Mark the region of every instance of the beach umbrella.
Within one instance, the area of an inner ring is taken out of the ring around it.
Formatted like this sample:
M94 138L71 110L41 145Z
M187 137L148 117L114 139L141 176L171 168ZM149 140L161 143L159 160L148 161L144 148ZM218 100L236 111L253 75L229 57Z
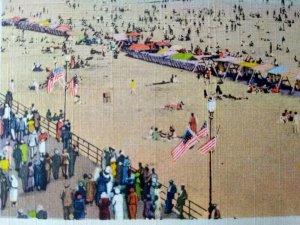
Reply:
M56 28L57 31L66 32L71 30L70 26L66 24L61 24L60 26Z
M184 48L180 45L174 45L170 47L170 50L177 50L175 51L180 50Z
M193 56L193 54L191 53L175 53L177 54L173 54L171 57L172 59L181 60L190 60Z
M14 16L12 19L13 22L16 23L21 19L19 16Z
M251 68L257 66L257 63L253 62L240 62L240 65L244 67Z
M164 42L162 41L160 42L155 42L155 45L160 46L158 47L170 46L172 45L168 42Z
M158 51L157 54L159 54L159 55L167 53L169 50L167 49L162 49Z
M150 50L150 47L144 44L132 44L129 48L129 50L139 51L143 51Z
M49 26L50 24L48 20L43 20L45 21L41 21L39 24L43 26Z
M136 37L142 35L140 33L136 32L132 32L125 34L130 37Z
M269 69L268 73L278 75L285 73L289 70L289 68L284 66L275 66L277 67L273 67L270 71Z

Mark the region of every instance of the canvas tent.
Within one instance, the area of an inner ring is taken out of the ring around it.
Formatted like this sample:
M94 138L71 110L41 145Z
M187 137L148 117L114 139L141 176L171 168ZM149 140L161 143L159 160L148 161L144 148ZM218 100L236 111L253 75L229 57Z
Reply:
M298 95L300 94L300 74L296 74L294 78L295 78L295 82L293 88L291 92L291 94Z
M265 79L265 73L274 67L274 65L270 64L258 64L252 68L253 70L253 72L251 77L249 81L249 84L254 83L258 84L260 87L261 85L259 84L264 84L263 83Z
M239 62L240 64L240 60L239 58L228 56L230 57L219 58L213 59L214 64L213 69L216 74L218 77L222 77L224 79L229 76L235 77L238 73L238 68L240 67Z
M268 71L266 79L267 81L267 86L273 87L275 86L279 89L277 90L284 89L290 91L292 90L292 87L289 78L293 73L291 69L285 66L277 66Z

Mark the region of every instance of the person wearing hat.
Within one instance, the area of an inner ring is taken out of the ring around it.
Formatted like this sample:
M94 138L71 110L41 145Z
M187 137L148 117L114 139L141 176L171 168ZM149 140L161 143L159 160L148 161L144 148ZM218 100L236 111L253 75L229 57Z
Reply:
M63 205L64 214L64 218L65 220L69 220L70 219L70 215L72 212L73 201L72 203L73 190L70 187L68 183L65 183L63 193L62 191L61 197Z
M38 132L40 128L40 123L41 117L38 110L36 109L37 110L33 111L33 117L35 130Z
M29 216L25 214L23 209L19 209L17 212L17 218L27 219L28 217Z
M170 180L169 182L169 186L167 192L167 196L165 202L165 208L164 210L165 214L170 214L172 211L173 206L172 202L175 196L175 194L177 191L176 185L175 185L173 180Z
M77 148L75 144L71 145L73 146L70 146L67 148L68 150L70 160L69 161L69 165L68 169L69 177L73 177L74 175L75 165L76 159L79 155Z
M103 192L101 195L101 197L99 201L99 219L102 220L110 220L111 218L109 206L110 206L110 202L109 197L106 192Z
M84 200L85 198L86 200L86 194L87 196L86 189L86 181L85 179L81 179L78 183L78 187L76 193L75 191L75 195L80 194ZM85 176L87 176L86 173Z
M46 113L46 118L50 123L52 120L52 114L49 108Z
M28 132L31 133L35 130L35 126L33 117L29 119L28 118L27 124Z
M197 133L197 120L194 114L195 113L191 113L191 116L189 122L191 130L195 133Z
M117 173L117 168L116 159L114 156L112 159L111 157L110 164L111 170L113 178L115 178Z
M35 161L34 166L34 181L36 189L36 190L41 191L41 190L45 191L47 187L47 182L45 166L45 162L43 158L40 159Z
M86 212L85 200L81 194L80 193L76 193L78 194L75 194L75 198L73 203L74 211L73 210L74 219L78 220L83 219L85 218Z
M16 135L17 121L16 117L14 113L11 113L10 125L10 129L11 139L14 141L16 141Z
M155 171L155 168L152 168L151 179L150 194L152 202L154 203L155 195L155 189L157 185L158 181L158 177Z
M213 209L211 214L211 218L216 219L221 219L221 215L219 207L217 204L213 204Z
M69 161L70 159L69 154L65 148L63 151L63 154L61 155L62 167L62 174L65 179L69 178L68 177L68 173Z
M42 205L38 205L36 211L36 218L39 219L47 219L48 217L47 211L46 211Z
M25 163L28 161L28 147L26 143L25 144L24 140L21 140L21 143L19 147L22 153L22 162Z
M1 168L0 170L0 192L1 206L1 210L4 210L5 209L7 200L8 194L9 183L7 177L3 172Z
M0 168L1 168L3 172L7 173L9 171L10 163L9 165L9 161L5 156L1 158L0 159Z
M10 187L9 194L11 205L11 207L15 207L18 199L18 181L16 177L14 176L16 175L11 175L10 180L10 185L11 183Z
M9 141L6 141L6 143L3 149L2 148L3 156L5 156L6 160L7 158L10 164L11 166L12 164L12 156L13 150L11 146Z
M41 127L41 132L38 138L39 142L39 151L40 157L42 157L43 158L46 152L46 141L48 137L48 135L46 131L42 128Z
M51 175L52 165L52 160L49 154L47 152L45 155L44 165L45 167L44 166L46 177L46 181L48 185L50 182Z
M36 131L34 130L33 132L29 134L28 141L29 150L30 154L29 154L30 156L31 161L36 154L36 149L38 142L38 137Z
M129 218L132 219L136 219L137 210L138 200L137 194L135 193L134 188L130 188L130 194L128 196L127 201L129 212Z
M18 133L17 138L19 142L23 139L27 129L27 121L26 116L22 117L23 116L20 116L19 129L17 135Z
M178 194L177 202L176 207L176 208L179 212L178 218L183 219L184 219L183 214L183 208L185 204L185 200L186 200L188 196L186 191L185 189L185 185L181 185L181 189L179 193Z
M5 105L4 112L4 116L3 114L2 118L4 125L4 137L7 138L8 138L8 137L10 133L10 128L9 130L10 122L11 109L7 103Z
M69 123L67 122L66 121L62 128L61 133L61 139L63 143L63 148L69 149L67 148L69 148L71 136L70 131Z
M106 192L110 199L112 198L113 194L112 195L113 187L113 183L114 179L112 175L111 167L109 166L108 165L105 169L105 173L109 175L110 179L106 184L106 186L107 192Z
M106 192L107 194L107 184L111 179L110 175L104 170L105 171L101 171L99 177L96 182L96 197L95 202L96 200L96 205L100 204L99 203L99 202L102 192Z
M143 215L145 219L155 219L154 216L154 207L153 203L151 199L151 195L150 197L149 193L144 201L144 208Z
M115 194L112 200L112 203L114 211L114 216L116 220L123 220L124 218L124 206L123 204L124 200L123 196L120 192L120 190L117 186L114 190Z
M57 180L59 177L59 171L61 164L61 157L59 153L58 149L55 149L54 151L54 155L51 157L52 161L52 172L54 180Z
M118 162L117 167L117 172L116 176L115 181L117 184L121 184L123 175L123 164L122 162Z
M125 158L123 162L123 168L122 168L123 170L122 175L122 179L121 184L126 184L126 182L128 178L128 171L130 167L131 163L128 156L125 156Z
M28 182L29 170L26 162L22 162L19 174L19 176L21 179L22 184L22 188L24 193L27 192L27 184Z
M86 202L87 204L91 204L92 206L92 203L95 197L96 191L96 183L93 179L93 175L92 174L88 174L88 176L86 184Z
M17 144L15 147L14 151L13 149L13 156L15 165L15 169L18 173L19 172L22 159L22 153L20 148L20 144Z
M30 162L28 164L28 177L26 191L28 192L32 192L34 189L34 169L33 164L34 163Z

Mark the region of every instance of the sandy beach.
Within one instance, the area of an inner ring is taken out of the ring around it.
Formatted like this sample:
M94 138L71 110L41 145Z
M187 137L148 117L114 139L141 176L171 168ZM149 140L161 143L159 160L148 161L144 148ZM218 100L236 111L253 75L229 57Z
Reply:
M112 52L108 52L106 56L94 55L89 67L81 68L76 71L81 78L78 91L82 103L76 104L68 90L66 114L72 125L72 131L78 135L101 148L108 146L124 150L129 156L135 168L140 161L156 169L160 181L166 185L171 177L178 186L185 183L189 198L205 208L208 208L208 154L203 155L196 151L200 145L184 154L178 161L173 162L170 151L178 144L179 140L155 141L146 138L151 125L167 131L170 125L174 126L178 135L182 135L187 126L191 112L196 115L199 128L204 121L208 121L207 100L203 96L203 89L214 95L218 79L213 76L211 84L205 84L202 77L199 81L194 73L130 58L122 51L117 59L112 58ZM294 56L300 57L299 29L300 19L293 14L300 12L300 5L295 0L289 10L290 1L286 1L286 9L290 19L295 21L290 28L285 23L285 31L278 31L283 22L274 22L273 9L278 15L281 1L251 1L217 0L207 1L140 3L144 1L90 1L76 0L80 7L71 8L63 1L50 2L46 0L33 1L5 0L3 4L4 19L16 16L25 17L32 21L40 21L51 18L52 22L58 22L59 14L65 19L71 17L75 26L72 31L74 41L70 43L76 57L86 58L90 56L91 47L96 49L100 46L75 45L83 27L81 21L82 17L97 31L112 32L111 17L117 14L122 17L116 21L119 32L125 32L129 22L148 31L142 32L144 39L151 35L150 28L155 25L161 27L153 32L153 39L159 41L163 39L164 28L170 25L178 38L184 29L190 25L192 32L190 41L180 41L176 38L171 43L180 45L187 49L198 46L202 49L208 47L214 53L218 45L233 52L245 51L255 58L261 57L264 62L272 63L275 57L279 64L297 69L298 63L294 61ZM226 99L217 101L212 128L213 136L220 127L216 149L212 155L212 178L213 202L219 205L223 218L300 215L299 195L300 187L300 173L299 134L293 134L292 123L283 124L279 123L280 114L286 109L300 112L299 97L295 97L278 94L247 94L247 85L227 79L221 86L223 93L249 98L238 101ZM47 109L57 113L64 107L64 90L57 83L52 93L48 94L45 89L34 92L27 88L35 80L40 83L46 80L47 72L32 72L33 63L42 64L43 68L53 68L55 63L59 66L65 66L65 57L59 48L53 54L41 53L42 47L61 46L65 38L29 31L24 32L25 43L22 47L16 40L23 32L12 26L2 28L2 46L5 50L1 55L1 70L0 89L2 94L7 92L10 80L14 79L16 87L13 95L14 99L29 107L33 102L42 115L46 114ZM236 31L231 31L229 20L236 20L233 10L234 4L242 6L245 14L245 20L239 20ZM139 16L144 16L144 10L153 11L153 4L156 8L155 16L158 20L151 23L139 22ZM165 104L175 103L184 101L184 109L171 111L163 109ZM151 86L154 82L168 81L172 74L177 74L179 83ZM102 92L110 92L112 96L112 103L103 103ZM201 20L198 16L198 11L204 8L214 9L214 15L202 13ZM136 95L130 95L130 82L133 78L136 82ZM264 57L271 41L273 45L273 57ZM187 26L180 25L177 18L187 18ZM216 15L219 10L225 14L221 16L222 24L216 20ZM35 12L43 12L43 6L48 13L42 13L41 17L32 17ZM104 23L97 23L96 17L103 14ZM250 13L259 13L261 18L250 17ZM201 27L199 36L195 33L200 21ZM119 7L128 9L121 13L115 10ZM70 70L68 74L69 78L74 75L74 70ZM277 44L281 45L282 51L276 49ZM254 47L249 46L250 41L254 41ZM166 4L166 8L161 8L161 4ZM226 23L230 29L226 33ZM26 46L28 53L23 54ZM28 43L32 37L34 43ZM46 36L46 41L40 41ZM291 52L286 52L287 46ZM260 30L256 27L259 22ZM285 41L281 43L284 35Z

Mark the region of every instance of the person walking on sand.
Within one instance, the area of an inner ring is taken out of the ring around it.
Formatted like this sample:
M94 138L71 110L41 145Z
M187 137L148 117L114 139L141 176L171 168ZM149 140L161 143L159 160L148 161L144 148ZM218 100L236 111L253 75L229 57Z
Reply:
M14 79L11 79L10 82L10 90L13 94L15 91L15 84Z
M194 113L191 113L190 121L189 122L191 130L195 133L197 133L197 121L195 116Z
M136 84L134 80L132 79L130 84L131 94L131 95L136 94L135 88L136 90Z
M127 204L128 202L129 214L129 218L132 219L136 219L137 210L138 202L138 197L135 191L134 192L134 188L130 188L130 194L128 195Z
M293 122L293 127L294 129L293 128L294 133L299 133L299 117L297 113L297 112L294 113Z
M183 207L185 204L185 202L187 198L187 193L185 189L185 185L181 185L181 189L178 195L177 201L176 208L177 209L179 213L178 218L180 219L184 219L183 214Z

